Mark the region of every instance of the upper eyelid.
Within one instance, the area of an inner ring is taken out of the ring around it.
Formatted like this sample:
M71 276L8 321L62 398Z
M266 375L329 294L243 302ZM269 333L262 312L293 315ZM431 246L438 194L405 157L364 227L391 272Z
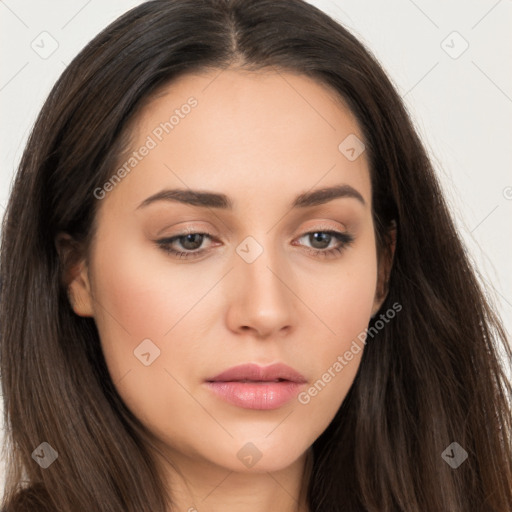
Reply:
M206 235L212 238L219 238L215 234L207 230L196 229L190 228L192 229L186 229L176 234L165 236L160 239L164 240L177 239L186 236L190 234L199 234ZM330 232L344 234L348 234L350 230L345 230L328 226L321 226L304 230L297 236L299 237L316 232Z
M326 221L318 221L318 224L312 226L300 231L301 235L299 236L313 232L320 231L331 231L345 233L349 233L350 229L337 220L336 222L344 227L328 225ZM207 228L195 227L185 227L177 233L172 235L161 237L166 239L183 236L190 234L206 234L213 237L218 237L215 233L216 230L211 230ZM229 236L233 234L233 229L228 229Z
M164 237L158 240L159 242L165 241L169 244L173 243L186 236L190 234L197 234L206 235L212 241L219 240L215 235L205 231L190 229L174 235L168 237ZM332 233L335 237L337 234L342 235L354 236L348 231L349 230L345 231L329 227L319 228L315 228L304 231L293 239L294 240L299 239L312 233L319 232L328 233ZM190 253L196 252L200 252L202 250L209 250L205 248L206 249L189 250Z

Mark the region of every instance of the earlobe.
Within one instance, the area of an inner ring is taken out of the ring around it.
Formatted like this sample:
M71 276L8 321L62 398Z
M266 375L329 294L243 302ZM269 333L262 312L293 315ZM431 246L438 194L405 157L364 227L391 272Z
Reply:
M74 269L73 272L75 274L68 288L68 295L70 302L72 308L77 315L85 317L92 317L94 316L88 271L85 262L81 262L78 269Z
M62 267L61 281L66 288L69 301L73 310L77 315L85 317L91 317L95 315L92 306L92 297L88 269L81 246L66 233L59 233L55 240L55 246L57 250Z

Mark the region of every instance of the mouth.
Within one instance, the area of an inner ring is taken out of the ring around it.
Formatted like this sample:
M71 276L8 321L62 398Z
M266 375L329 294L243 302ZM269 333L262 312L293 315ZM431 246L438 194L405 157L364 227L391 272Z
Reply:
M301 388L307 381L304 376L289 366L279 363L266 367L262 367L255 364L244 364L229 369L205 381L206 386L218 397L238 407L247 409L268 410L280 408L297 395Z

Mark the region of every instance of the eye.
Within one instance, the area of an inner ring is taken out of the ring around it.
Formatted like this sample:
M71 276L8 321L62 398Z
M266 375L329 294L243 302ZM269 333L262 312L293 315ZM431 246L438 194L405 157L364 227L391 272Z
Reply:
M301 236L299 240L306 237L313 247L306 247L307 252L315 256L328 257L335 256L342 253L346 247L350 246L354 242L354 238L351 234L331 230L327 231L318 230L309 232ZM336 245L330 247L333 241Z
M206 238L213 239L212 235L208 233L196 232L191 231L186 233L181 234L168 238L162 239L157 241L158 246L164 250L167 253L177 258L182 259L192 257L196 257L204 253L207 249L198 250L201 246ZM173 247L178 243L185 250L181 251Z
M209 233L191 231L155 241L157 245L168 254L179 259L193 258L198 257L209 250L211 248L200 248L206 239L214 240L214 236ZM342 253L344 249L354 242L354 238L351 234L330 230L318 230L309 232L301 236L298 240L307 237L314 247L309 247L305 246L307 252L315 256L326 257L335 256ZM334 241L334 246L330 247Z

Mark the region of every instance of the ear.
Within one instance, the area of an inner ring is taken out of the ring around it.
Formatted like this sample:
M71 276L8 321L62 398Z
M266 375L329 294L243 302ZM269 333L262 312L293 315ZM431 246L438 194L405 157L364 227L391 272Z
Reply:
M62 266L63 271L61 277L62 281L68 292L68 297L72 308L77 315L85 317L94 317L92 305L92 297L87 265L80 244L74 240L71 236L66 233L59 233L55 239L55 244Z
M375 315L382 305L388 294L389 288L389 277L393 263L396 246L397 230L395 221L393 220L390 228L389 229L387 238L388 242L381 252L378 256L378 277L375 297L372 312L372 317Z

